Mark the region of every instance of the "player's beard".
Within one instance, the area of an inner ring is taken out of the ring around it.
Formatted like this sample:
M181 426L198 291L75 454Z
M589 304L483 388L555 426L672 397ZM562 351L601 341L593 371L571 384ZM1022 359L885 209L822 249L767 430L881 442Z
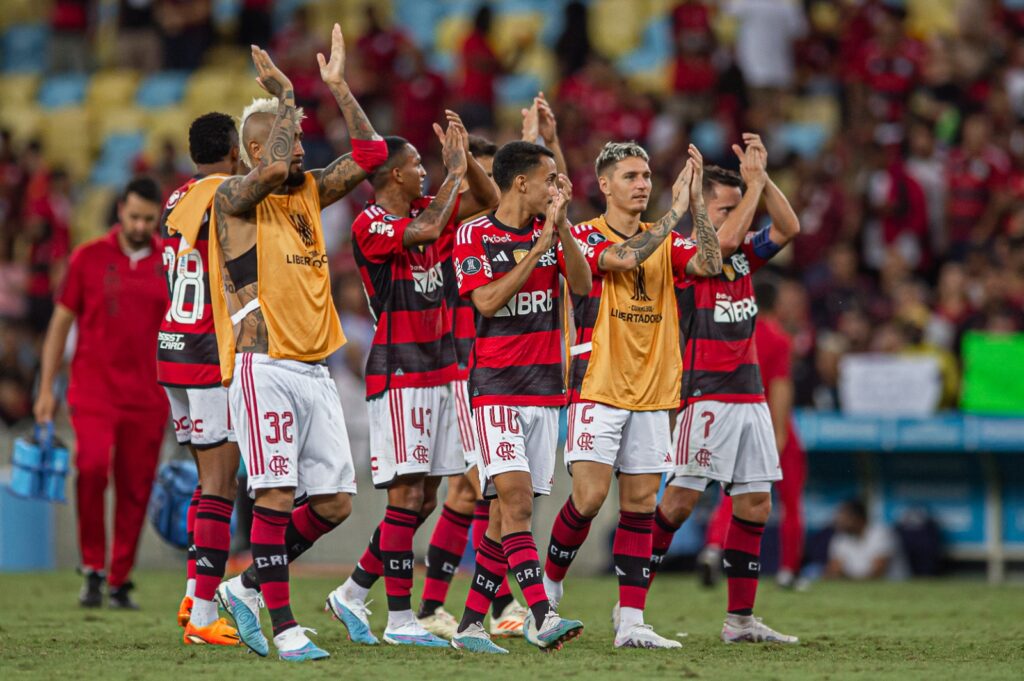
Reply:
M289 168L289 173L285 184L289 187L294 188L302 186L305 180L304 169L301 163L297 165L291 165Z

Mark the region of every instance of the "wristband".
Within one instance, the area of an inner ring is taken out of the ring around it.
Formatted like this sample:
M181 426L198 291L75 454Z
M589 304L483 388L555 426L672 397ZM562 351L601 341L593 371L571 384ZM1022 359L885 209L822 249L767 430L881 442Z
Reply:
M388 155L387 146L385 140L370 140L352 139L352 158L359 167L368 173L371 173L382 165L387 161Z

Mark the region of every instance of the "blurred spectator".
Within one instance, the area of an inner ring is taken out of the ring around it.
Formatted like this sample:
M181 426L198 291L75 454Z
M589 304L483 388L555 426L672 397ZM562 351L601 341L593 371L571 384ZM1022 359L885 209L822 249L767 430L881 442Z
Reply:
M360 100L374 104L391 101L399 64L399 58L411 44L404 32L394 25L386 26L380 17L380 10L373 4L368 4L366 8L367 30L358 40L356 53L368 76L366 83L360 94Z
M555 53L558 63L560 78L564 79L580 70L586 63L593 50L589 35L587 6L579 0L573 0L565 6L562 31L555 44Z
M1009 170L1009 163L1005 152L991 145L989 123L984 113L976 112L966 117L963 122L960 145L951 151L947 167L948 200L947 205L948 253L951 258L963 258L963 250L971 243L985 243L994 233L996 214L992 200Z
M868 208L865 225L865 259L869 268L880 269L888 250L895 249L911 269L921 269L929 263L928 240L928 216L926 199L920 184L908 173L900 147L894 143L874 150L873 155L875 167L868 180L867 197Z
M91 67L90 50L90 15L96 3L91 0L54 0L50 13L50 70L54 72L65 72L70 71L85 72Z
M747 83L757 90L789 89L795 83L794 54L794 42L805 34L807 25L802 3L789 0L728 0L723 6L725 12L738 19L738 31L736 39L736 49L739 66Z
M835 532L829 545L827 566L825 576L829 578L857 580L897 579L907 577L907 570L901 555L898 537L891 528L881 523L869 522L864 504L857 500L850 500L841 505L837 511L834 520Z
M25 237L29 244L28 259L30 271L27 292L27 321L32 331L38 334L44 333L53 310L53 298L57 285L63 278L70 252L71 185L67 173L57 168L50 174L47 195L35 200L25 208Z
M238 43L246 48L252 44L264 46L269 44L273 31L271 15L273 8L273 0L242 0L238 20Z
M476 11L473 22L473 27L460 48L458 70L458 91L461 117L469 130L484 128L491 129L494 123L495 87L499 76L513 69L521 57L527 40L523 40L508 60L508 63L503 63L494 50L491 43L491 32L493 24L493 9L485 2Z
M155 8L158 0L118 0L118 26L117 45L118 65L123 68L135 68L145 72L158 70L161 66L162 56L158 33L156 29L156 15Z
M211 0L157 0L155 7L155 17L160 30L163 48L163 68L168 69L194 70L200 66L206 51L212 44L214 35L212 19Z
M394 102L395 127L397 134L405 138L423 154L430 152L430 145L435 144L437 139L431 127L433 123L444 120L444 111L447 98L447 86L444 76L430 69L424 53L413 46L409 46L406 51L411 68L408 74L395 84Z

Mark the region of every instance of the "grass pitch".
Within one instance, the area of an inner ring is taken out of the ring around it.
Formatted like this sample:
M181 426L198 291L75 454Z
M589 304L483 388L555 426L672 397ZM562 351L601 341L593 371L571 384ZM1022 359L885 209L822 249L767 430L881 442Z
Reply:
M509 656L480 656L449 650L357 646L346 640L342 626L322 613L324 596L339 580L299 576L292 581L293 609L301 624L318 629L317 643L332 654L332 659L316 663L290 664L232 649L183 645L175 616L183 588L183 572L139 572L137 598L144 610L132 613L80 609L75 602L81 579L70 572L0 576L0 679L158 679L227 681L233 679L374 679L430 681L564 679L568 681L606 679L757 679L1024 679L1024 631L1020 617L1024 589L1017 585L994 587L971 581L926 581L903 584L817 584L809 593L785 593L766 581L758 597L758 611L773 628L802 637L800 646L724 645L717 639L725 603L724 585L713 591L700 590L692 577L660 575L650 597L647 620L666 637L686 630L682 651L614 650L609 613L617 594L613 578L570 579L561 611L586 623L584 636L557 653L543 654L520 639L508 641ZM371 623L379 636L386 619L382 583L370 594L377 599ZM449 609L459 616L469 580L459 575L449 597Z

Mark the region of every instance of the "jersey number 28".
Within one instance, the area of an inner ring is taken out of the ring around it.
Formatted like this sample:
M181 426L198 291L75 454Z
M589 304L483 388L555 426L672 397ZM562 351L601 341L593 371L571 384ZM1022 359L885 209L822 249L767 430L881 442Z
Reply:
M196 324L202 315L205 294L204 271L202 258L199 252L192 250L180 256L176 255L172 247L167 246L163 254L163 262L167 275L170 294L170 305L167 315L167 320L183 324Z

